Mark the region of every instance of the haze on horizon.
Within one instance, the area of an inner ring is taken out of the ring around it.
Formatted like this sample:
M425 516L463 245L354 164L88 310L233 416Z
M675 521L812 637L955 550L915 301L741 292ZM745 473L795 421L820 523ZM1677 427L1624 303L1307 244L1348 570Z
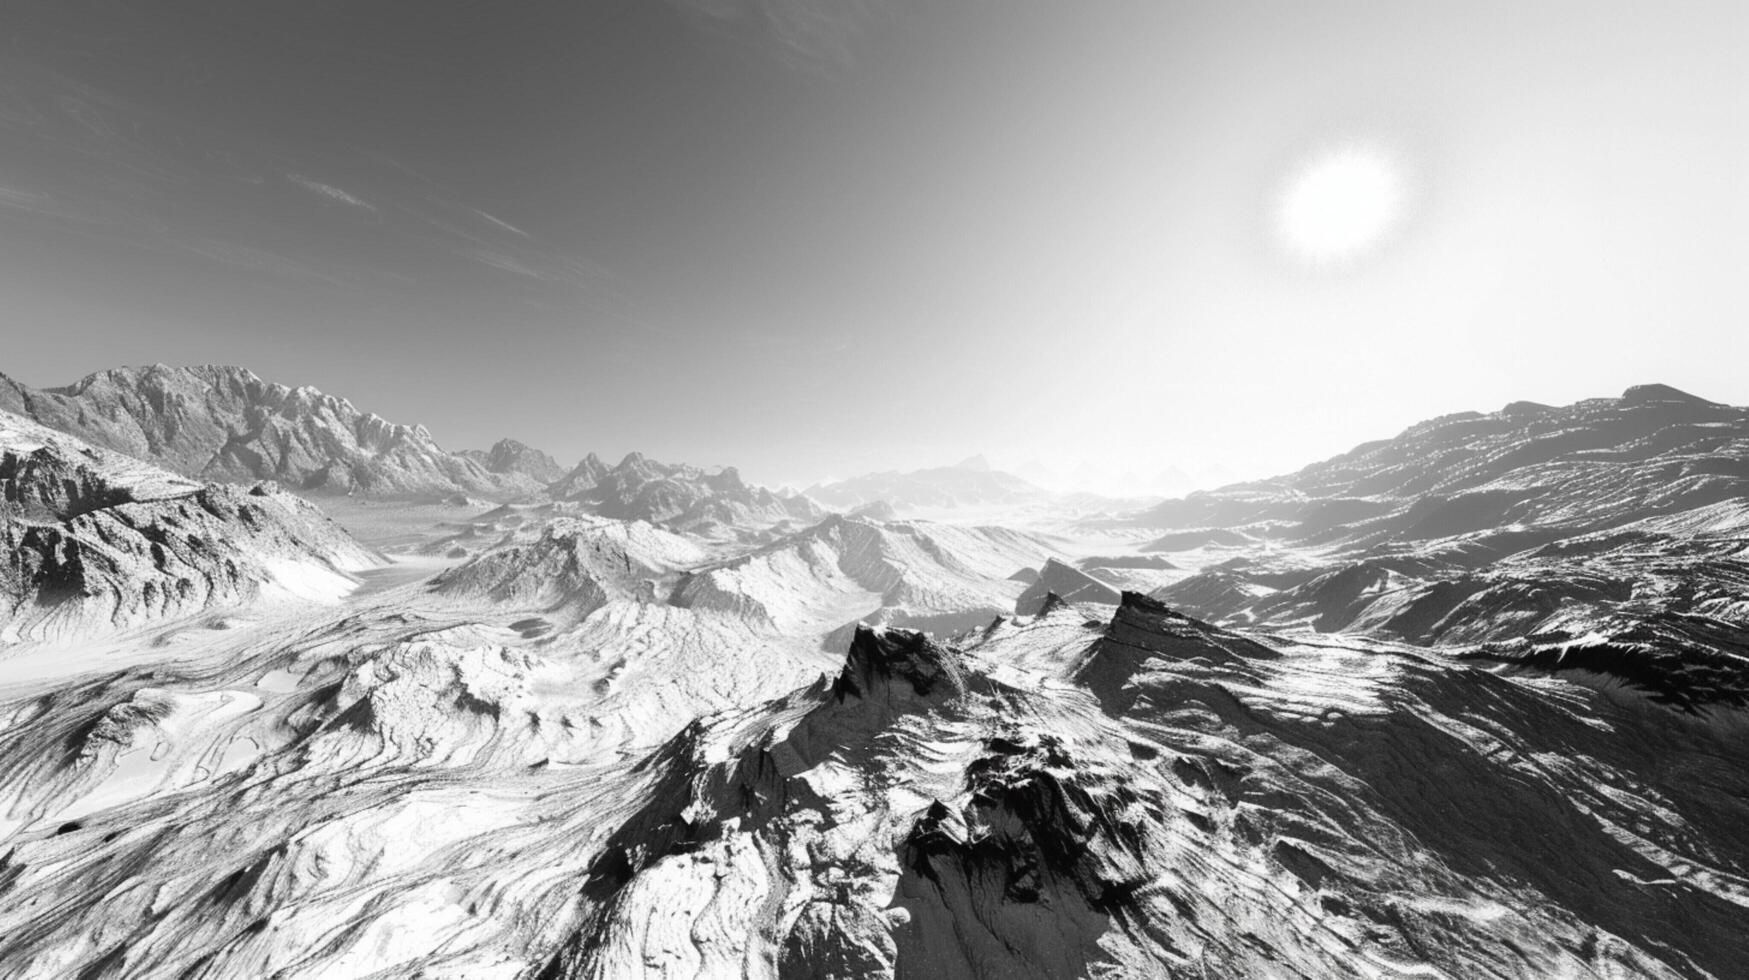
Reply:
M1026 3L902 0L535 0L510 7L452 0L171 0L133 7L84 0L19 0L6 4L0 78L0 371L41 387L121 364L236 363L285 384L312 384L396 421L425 423L452 450L514 436L570 462L589 451L738 466L750 478L774 484L948 463L981 452L996 462L1227 478L1283 472L1434 415L1527 399L1560 404L1660 381L1730 404L1749 403L1743 316L1749 285L1749 10L1740 4Z

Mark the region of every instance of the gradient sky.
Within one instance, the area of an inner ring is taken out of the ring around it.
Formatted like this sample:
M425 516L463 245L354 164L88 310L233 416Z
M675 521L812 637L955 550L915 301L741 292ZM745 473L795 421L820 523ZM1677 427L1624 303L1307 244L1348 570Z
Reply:
M1722 401L1749 403L1749 4L1049 2L983 0L521 0L512 4L450 0L2 0L0 31L0 372L43 386L118 364L237 362L270 379L316 386L397 421L423 422L451 449L514 435L570 461L589 450L738 466L766 483L944 463L981 451L1000 464L1248 476L1288 470L1433 415L1530 399L1560 404L1658 380ZM1347 262L1310 264L1281 246L1272 221L1283 183L1323 148L1379 147L1402 172L1411 205L1388 242Z

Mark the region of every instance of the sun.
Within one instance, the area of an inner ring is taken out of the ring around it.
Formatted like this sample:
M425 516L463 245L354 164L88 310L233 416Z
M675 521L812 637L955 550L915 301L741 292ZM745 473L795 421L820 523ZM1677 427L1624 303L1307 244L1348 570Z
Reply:
M1320 264L1352 259L1379 244L1401 219L1406 195L1405 179L1400 164L1382 149L1353 145L1323 151L1309 159L1288 181L1279 203L1276 226L1286 248L1300 258Z

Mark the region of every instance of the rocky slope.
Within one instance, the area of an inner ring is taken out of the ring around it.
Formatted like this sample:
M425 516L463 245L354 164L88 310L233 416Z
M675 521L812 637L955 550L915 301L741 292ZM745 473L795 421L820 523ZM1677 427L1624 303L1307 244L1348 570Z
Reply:
M513 467L495 471L476 459L443 451L422 426L394 424L308 386L294 388L265 381L245 369L224 366L152 367L105 370L63 388L33 389L0 375L0 408L99 446L152 462L185 476L206 481L249 482L272 480L292 490L321 493L384 495L474 494L519 495L541 489L541 480Z
M997 527L967 527L927 522L890 522L834 515L809 528L746 554L695 569L676 586L675 602L696 608L731 609L788 633L827 610L839 610L842 625L825 640L836 649L860 622L926 629L945 635L978 626L1011 612L1025 585L1012 577L1015 572L1054 554L1051 544L1034 535Z
M566 476L566 472L552 456L512 438L503 438L487 450L464 450L457 454L481 464L488 472L502 476L521 476L541 486L553 484Z
M1418 542L1510 528L1590 532L1743 500L1749 490L1749 409L1720 405L1659 384L1632 387L1619 398L1592 399L1559 408L1518 401L1493 414L1461 413L1420 423L1392 439L1371 443L1288 476L1198 493L1164 503L1143 515L1139 524L1180 532L1201 529L1249 530L1295 543L1364 545L1388 541Z
M759 709L691 727L642 764L649 799L609 840L580 888L582 921L548 968L547 976L1121 977L1294 976L1726 976L1749 948L1736 925L1749 903L1742 796L1749 768L1704 731L1670 730L1665 719L1577 690L1553 699L1538 688L1415 656L1268 645L1214 629L1131 593L1108 624L1086 624L1071 610L997 627L961 651L904 632L858 632L838 676ZM1668 769L1669 758L1691 758L1711 775L1702 785Z
M381 562L308 503L276 489L193 483L0 411L0 533L8 559L0 574L0 642L17 642L22 638L70 639L247 603L269 593L332 598L351 589L350 573Z
M559 977L1131 977L1295 976L1731 976L1748 950L1740 924L1749 899L1749 760L1735 741L1656 706L1557 681L1497 676L1434 653L1284 643L1215 629L1132 593L1103 619L1061 602L1037 617L1003 620L953 646L905 630L857 630L827 672L786 689L770 674L765 695L689 724L677 711L666 735L629 754L576 755L602 702L595 686L554 683L567 645L423 609L403 595L313 629L294 644L257 643L215 667L126 673L40 695L10 708L0 770L16 831L0 860L0 962L16 974Z
M1749 705L1749 563L1749 410L1720 405L1658 385L1645 385L1614 399L1593 399L1562 408L1517 403L1491 415L1465 414L1438 419L1283 478L1193 495L1145 514L1145 524L1170 531L1152 546L1159 551L1190 554L1202 572L1154 592L1162 600L1220 621L1361 634L1414 643L1461 647L1473 656L1554 669L1583 669L1638 687L1685 706Z
M634 451L610 469L592 454L547 491L553 499L582 505L600 516L621 520L641 520L704 533L720 529L757 528L786 522L819 520L826 512L806 496L786 495L745 483L733 467L712 471L684 464L663 464Z
M578 499L584 497L600 483L611 470L595 453L591 452L574 467L548 485L548 492L553 498L564 500Z
M1735 977L1749 949L1749 754L1744 748L1741 500L1713 499L1661 465L1729 469L1731 411L1656 393L1557 410L1573 426L1651 426L1604 465L1576 450L1529 463L1519 422L1460 420L1412 429L1415 446L1366 448L1330 485L1241 487L1189 505L1192 518L1149 517L1164 554L1140 553L1137 529L1085 540L868 514L804 520L724 474L631 459L567 473L573 499L536 498L430 528L406 578L219 629L122 634L92 668L0 681L0 976L617 978L624 977ZM4 466L8 520L38 528L189 501L193 483L107 454L43 456L25 439ZM1513 524L1414 528L1424 481L1445 501L1486 488L1464 475L1478 457L1537 497ZM1646 412L1711 412L1675 461ZM1585 472L1626 489L1602 511L1542 474ZM1433 452L1425 429L1483 432L1469 454ZM0 656L64 655L27 635ZM1650 471L1687 502L1660 511ZM1165 580L1166 603L1135 591Z
M1118 591L1084 571L1052 558L1029 577L1030 583L1016 601L1015 612L1021 615L1035 615L1043 609L1048 601L1064 601L1087 604L1115 604L1120 596Z

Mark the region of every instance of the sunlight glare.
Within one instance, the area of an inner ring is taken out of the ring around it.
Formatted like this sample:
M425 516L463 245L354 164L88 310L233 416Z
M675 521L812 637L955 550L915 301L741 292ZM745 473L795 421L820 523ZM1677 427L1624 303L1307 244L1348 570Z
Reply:
M1398 220L1403 207L1404 181L1397 164L1385 154L1368 148L1352 146L1323 153L1307 163L1288 183L1278 214L1279 231L1287 247L1296 255L1315 262L1329 262L1353 257L1380 241Z

